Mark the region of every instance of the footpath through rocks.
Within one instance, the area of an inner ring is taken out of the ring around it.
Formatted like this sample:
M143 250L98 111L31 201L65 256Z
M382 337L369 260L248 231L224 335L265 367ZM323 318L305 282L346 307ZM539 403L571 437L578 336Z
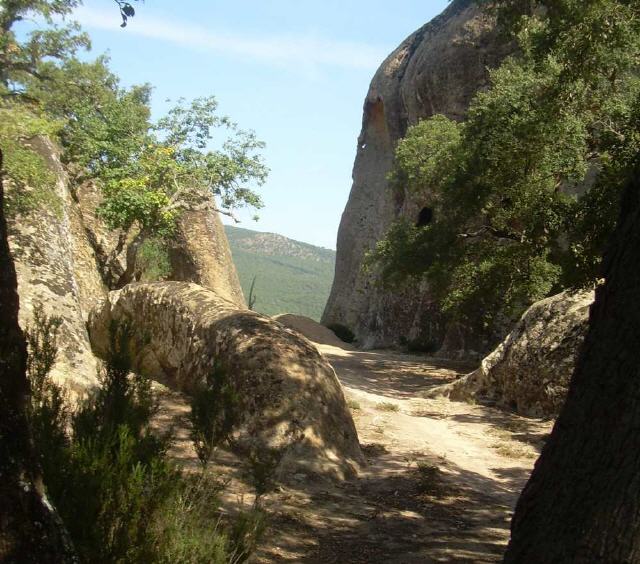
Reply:
M362 352L336 346L316 344L335 369L345 391L367 461L358 478L341 483L317 482L305 475L293 476L293 485L281 486L264 497L263 504L269 513L269 528L253 561L257 562L352 563L499 562L508 540L511 512L552 423L520 417L486 406L452 402L446 398L424 399L420 395L469 371L474 366L387 351ZM186 423L188 408L184 397L164 389L160 425L179 430L173 452L185 465L198 466ZM223 505L229 513L252 504L253 498L240 462L227 452L220 452L213 470L226 482Z

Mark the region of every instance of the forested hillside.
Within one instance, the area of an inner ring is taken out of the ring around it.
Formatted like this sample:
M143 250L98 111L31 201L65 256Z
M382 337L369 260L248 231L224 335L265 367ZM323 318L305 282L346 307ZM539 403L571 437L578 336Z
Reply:
M259 232L231 226L225 226L226 231L233 257L245 297L249 300L250 292L255 299L254 310L269 315L284 313L295 313L319 320L327 300L333 279L335 263L335 251L293 240L277 234ZM253 293L250 288L255 278Z

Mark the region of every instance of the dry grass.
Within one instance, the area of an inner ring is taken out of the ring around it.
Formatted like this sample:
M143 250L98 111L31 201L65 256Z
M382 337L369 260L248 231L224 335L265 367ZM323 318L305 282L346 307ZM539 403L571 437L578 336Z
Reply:
M376 409L380 411L391 412L398 412L400 407L396 404L391 402L381 402L377 404L376 405Z
M347 407L353 411L357 411L361 410L361 406L359 402L357 400L353 399L347 399Z

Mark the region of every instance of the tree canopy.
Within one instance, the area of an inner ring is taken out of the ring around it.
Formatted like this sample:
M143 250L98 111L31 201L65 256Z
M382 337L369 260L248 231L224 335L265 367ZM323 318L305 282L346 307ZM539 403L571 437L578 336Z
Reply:
M260 153L264 146L252 131L242 129L228 117L218 113L218 105L213 95L189 101L178 100L165 116L151 121L151 86L147 84L124 88L109 66L109 58L103 55L92 61L78 58L79 50L90 48L89 39L74 22L58 25L59 18L68 18L80 2L76 0L10 0L3 3L0 16L0 110L12 118L0 126L0 140L8 147L5 172L19 190L31 186L25 193L48 193L47 174L41 158L30 150L25 140L38 134L56 137L63 149L63 159L74 182L94 181L101 187L104 199L99 212L111 228L127 230L135 226L141 237L170 238L181 212L206 204L232 216L235 208L246 206L259 209L263 203L256 189L265 182L268 172ZM28 15L41 17L44 25L20 40L14 27ZM135 13L130 3L117 1L124 22Z

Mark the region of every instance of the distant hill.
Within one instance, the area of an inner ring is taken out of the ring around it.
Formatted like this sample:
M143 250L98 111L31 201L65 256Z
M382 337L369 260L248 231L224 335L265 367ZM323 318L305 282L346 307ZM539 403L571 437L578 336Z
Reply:
M256 299L254 310L269 315L284 313L293 313L307 316L319 321L328 298L334 276L335 260L335 251L293 240L278 234L259 232L227 225L225 229L244 294L248 301L252 279L256 277L254 292Z

